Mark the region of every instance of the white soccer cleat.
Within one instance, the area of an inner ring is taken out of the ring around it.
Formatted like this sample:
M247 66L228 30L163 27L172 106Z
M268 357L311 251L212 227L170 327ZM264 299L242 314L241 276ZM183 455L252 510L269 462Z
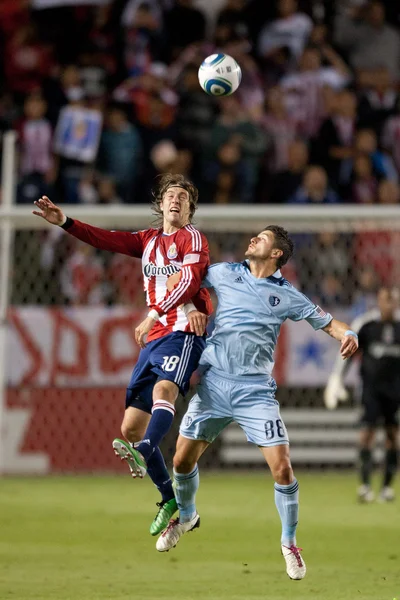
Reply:
M361 503L370 503L374 501L375 499L375 495L373 491L369 485L363 484L358 489L357 493L358 501Z
M168 526L158 539L156 543L156 549L160 552L168 551L176 546L181 536L187 532L192 531L200 526L200 517L197 513L189 522L180 523L179 518L171 520Z
M291 546L281 545L281 551L286 563L286 571L289 577L294 580L299 580L304 578L306 573L306 566L301 554L302 549L292 544Z
M378 500L383 503L387 502L391 502L395 500L395 494L394 489L388 486L384 486L386 487L383 487L379 495Z

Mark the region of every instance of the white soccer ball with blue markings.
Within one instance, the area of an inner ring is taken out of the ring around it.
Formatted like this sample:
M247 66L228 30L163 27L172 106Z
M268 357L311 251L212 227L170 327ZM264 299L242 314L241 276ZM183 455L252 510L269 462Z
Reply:
M219 53L210 55L204 60L199 69L198 74L199 82L202 88L207 94L215 96L228 96L236 91L240 84L242 75L240 66L234 58L226 54Z

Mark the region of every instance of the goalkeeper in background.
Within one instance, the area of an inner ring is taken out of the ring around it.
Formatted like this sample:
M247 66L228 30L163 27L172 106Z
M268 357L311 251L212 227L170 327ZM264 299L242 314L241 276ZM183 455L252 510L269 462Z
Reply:
M359 440L360 456L360 474L361 484L358 490L358 498L360 502L372 502L375 496L371 486L371 476L373 465L372 453L374 445L376 427L383 423L386 435L385 445L386 453L383 479L379 499L384 502L394 500L394 491L391 485L397 469L398 461L398 420L397 416L400 394L400 313L398 309L398 290L383 287L379 290L377 300L378 308L368 312L356 319L350 327L358 333L361 356L360 374L362 381L362 402L363 410ZM325 390L324 399L327 409L335 409L339 401L348 400L348 393L342 383L353 356L344 362L339 355Z

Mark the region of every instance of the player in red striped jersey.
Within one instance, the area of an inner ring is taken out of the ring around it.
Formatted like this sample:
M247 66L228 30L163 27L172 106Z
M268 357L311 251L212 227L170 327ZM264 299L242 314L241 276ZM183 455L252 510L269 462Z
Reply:
M144 284L149 312L147 317L135 330L135 339L141 347L138 361L133 371L126 395L126 407L121 430L126 441L117 439L112 442L116 454L127 461L133 477L143 477L147 471L162 496L158 512L150 527L151 534L156 535L164 529L177 508L171 481L159 445L171 426L175 412L175 405L179 392L184 396L188 391L191 375L197 367L200 356L205 346L204 337L195 333L204 331L204 315L211 315L212 307L209 291L199 288L209 264L208 239L190 224L198 203L198 189L181 175L162 175L154 194L153 208L160 221L160 226L136 232L109 231L86 224L68 217L46 195L34 203L39 208L32 213L62 228L75 237L97 248L141 258ZM191 317L198 318L199 328L192 332L187 316L180 306L192 300ZM182 277L172 290L168 291L166 284L168 277L179 271Z

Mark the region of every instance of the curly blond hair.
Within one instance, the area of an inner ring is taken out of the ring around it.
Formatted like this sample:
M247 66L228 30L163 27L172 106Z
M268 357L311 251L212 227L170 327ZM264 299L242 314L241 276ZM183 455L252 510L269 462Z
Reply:
M198 190L192 182L180 174L175 174L167 173L159 176L156 186L152 190L153 201L152 202L152 211L155 216L158 225L162 225L163 214L160 205L164 195L170 187L180 187L184 189L188 192L190 209L189 214L189 222L191 222L198 205Z

